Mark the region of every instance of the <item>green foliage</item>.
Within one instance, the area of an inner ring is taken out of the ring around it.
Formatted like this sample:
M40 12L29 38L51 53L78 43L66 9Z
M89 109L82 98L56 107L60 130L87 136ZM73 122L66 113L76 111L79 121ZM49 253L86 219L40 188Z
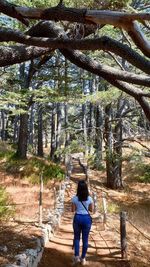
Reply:
M53 179L59 180L63 180L64 176L64 172L60 166L51 162L47 161L37 158L34 157L26 160L20 160L14 157L12 157L6 164L6 171L11 173L20 175L20 178L24 179L28 179L31 183L36 184L40 183L39 182L39 177L42 172L43 176L43 180L45 184L50 180Z
M132 179L134 179L139 182L144 183L150 183L150 165L145 163L144 162L144 156L138 151L133 151L131 154L126 157L124 157L124 161L125 159L128 163L128 167L130 171L130 174L132 174Z
M13 84L13 90L11 91L9 91L9 88L5 89L5 91L0 96L0 111L1 109L3 110L5 106L5 111L9 111L9 114L13 115L17 115L22 114L26 112L26 108L28 105L28 101L31 96L30 93L31 95L30 91L29 93L25 90L19 90L19 88L15 88Z
M10 207L9 204L10 204L9 201L9 197L4 188L0 187L0 220L5 219L11 216L14 212L14 208Z
M126 159L127 160L130 162L135 164L136 163L137 164L141 162L142 160L142 156L140 152L138 151L132 151L134 152L130 153L131 154L127 156Z
M116 101L120 95L120 91L119 90L115 88L112 88L106 91L97 92L93 94L86 97L86 101L88 101L94 104L94 103L97 104L103 103L103 105L104 105L111 101L111 102L115 101L116 103Z
M110 213L115 214L113 213L118 213L120 209L119 208L119 207L116 203L112 202L107 202L107 211ZM99 202L98 204L98 208L101 213L103 213L103 207L102 202Z
M52 89L48 87L40 87L40 88L35 90L32 95L33 97L33 101L35 101L37 103L42 103L46 104L50 103L50 100L48 99L51 99L51 103L58 103L70 102L74 103L76 97L82 97L81 94L81 88L75 88L74 87L75 91L71 91L71 85L70 88L63 88L63 86L61 86L61 91L59 88L55 88L55 90ZM70 82L71 84L71 81Z
M120 30L117 28L115 28L111 25L106 25L99 31L101 35L101 36L105 35L109 36L114 39L117 39L118 37L119 34L120 36ZM95 56L95 52L97 54L101 53L99 52L101 51L95 51L94 54ZM101 52L102 53L100 54L104 54L104 52ZM106 64L106 61L105 62Z
M129 5L132 1L130 0L110 0L108 1L111 9L118 9L116 10L121 9L122 9Z
M142 163L140 163L140 165L139 163L137 167L136 165L136 168L138 172L138 181L142 183L150 183L150 165Z
M95 169L99 171L104 171L105 169L105 167L101 160L102 159L98 159L96 154L95 153L93 154L89 155L87 161L88 159L88 166L89 164L90 168Z
M118 162L122 160L122 157L118 154L117 153L112 151L108 149L106 151L106 160L107 160L113 164L116 164L114 163Z
M54 6L58 4L60 2L56 0L31 0L33 1L27 0L14 0L15 1L12 1L18 5L30 7L43 7L43 8Z
M42 159L34 157L24 160L19 160L16 156L12 147L5 142L0 142L0 159L4 159L3 168L5 168L6 172L16 175L18 175L23 179L28 179L31 183L36 184L40 183L39 182L39 176L42 172L43 173L43 177L44 183L47 183L50 179L63 180L64 178L64 172L62 168L58 165L49 161Z
M64 148L57 149L57 151L55 153L56 156L64 156L68 154L75 153L84 152L84 147L80 144L79 140L73 140L69 145Z
M74 0L70 1L71 0L64 0L63 3L64 3L66 7L76 7L80 8L84 7L95 8L101 8L106 7L110 9L121 9L125 7L131 3L131 0L101 0L103 1L95 0L86 0L88 1L82 0L77 0L79 1ZM52 7L58 5L60 1L58 0L31 0L33 1L27 0L16 0L12 2L14 2L18 5L33 7Z
M0 159L7 159L7 160L12 157L12 156L14 153L14 151L10 145L5 142L1 141L0 142Z
M119 206L116 204L112 202L108 202L108 207L107 208L108 212L114 214L114 213L118 213L119 211Z
M66 6L82 8L83 7L92 7L93 5L93 0L86 0L88 1L82 0L77 1L75 0L71 0L73 1L68 0L64 0L64 2Z
M93 167L94 168L99 171L105 171L106 169L105 165L100 161L99 161L98 165L95 159Z

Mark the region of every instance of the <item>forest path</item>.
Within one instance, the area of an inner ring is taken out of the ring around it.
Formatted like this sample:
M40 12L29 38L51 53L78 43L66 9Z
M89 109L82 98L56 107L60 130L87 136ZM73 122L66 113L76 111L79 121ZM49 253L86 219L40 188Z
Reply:
M66 191L65 198L65 209L62 218L60 226L54 235L51 241L47 243L41 261L37 267L68 267L72 266L72 260L73 252L72 248L73 240L73 234L72 223L73 215L71 212L71 204L70 200L76 191L76 184L79 179L84 179L85 177L83 171L81 167L77 162L78 161L73 161L73 171L71 179L70 186ZM91 232L90 231L89 246L87 256L87 262L90 267L128 267L131 265L126 261L121 260L120 248L118 242L118 236L116 240L115 234L112 229L108 229L104 230L102 223L97 223L94 219ZM77 265L81 266L80 264Z

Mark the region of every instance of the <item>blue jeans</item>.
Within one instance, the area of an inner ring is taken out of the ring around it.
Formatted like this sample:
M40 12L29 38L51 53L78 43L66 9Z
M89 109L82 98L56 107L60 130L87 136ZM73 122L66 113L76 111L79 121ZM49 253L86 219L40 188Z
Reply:
M74 242L75 256L79 256L80 240L81 232L82 234L82 242L83 244L81 258L85 258L88 246L88 241L89 233L91 228L92 222L90 215L85 215L75 214L73 222L74 236Z

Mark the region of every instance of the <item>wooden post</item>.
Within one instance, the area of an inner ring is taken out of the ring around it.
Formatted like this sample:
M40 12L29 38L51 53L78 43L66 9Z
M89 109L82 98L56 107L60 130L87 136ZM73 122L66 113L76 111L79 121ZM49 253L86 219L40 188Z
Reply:
M126 212L122 212L124 211L120 212L120 229L121 245L121 253L122 259L127 258L127 249L126 234Z
M39 225L42 225L42 201L43 187L43 173L41 173L40 178L40 186L39 201Z
M107 218L107 208L106 197L106 193L102 192L102 197L103 211L103 223L106 224Z
M93 192L93 196L94 206L94 213L98 212L97 211L97 196L96 192Z
M66 173L66 178L69 180L71 176L72 170L71 156L67 154L65 158Z
M69 154L69 159L67 169L67 174L69 179L70 179L72 172L72 159L70 155Z
M54 195L54 211L56 207L56 195L57 197L56 187L54 185L53 189Z

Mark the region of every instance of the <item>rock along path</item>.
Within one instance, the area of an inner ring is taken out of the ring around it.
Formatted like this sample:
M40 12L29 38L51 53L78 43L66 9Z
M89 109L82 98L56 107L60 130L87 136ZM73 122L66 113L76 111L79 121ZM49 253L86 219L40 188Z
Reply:
M70 201L71 197L75 194L76 190L76 183L79 179L83 179L85 178L81 167L74 161L74 171L72 174L72 178L70 183L70 187L66 190L65 201L65 209L62 218L60 226L55 233L51 241L47 243L40 263L37 267L68 267L72 266L72 262L73 250L72 251L73 236L72 223L73 215L71 212L71 205ZM88 265L91 267L129 267L130 265L128 261L121 260L120 248L119 243L119 237L116 238L116 233L114 233L112 229L104 229L103 225L99 221L99 223L93 220L93 224L92 229L90 234L89 245L87 256Z

